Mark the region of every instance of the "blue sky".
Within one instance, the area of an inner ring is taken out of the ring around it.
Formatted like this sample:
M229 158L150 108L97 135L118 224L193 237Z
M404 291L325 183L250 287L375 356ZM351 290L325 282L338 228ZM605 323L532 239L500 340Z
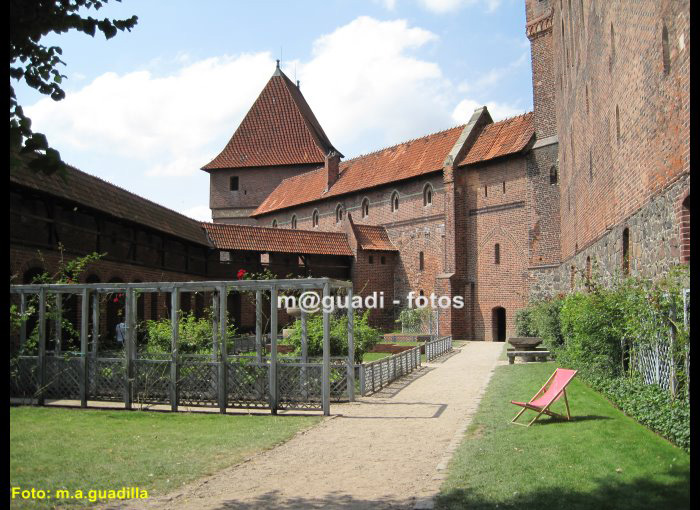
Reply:
M525 33L524 0L394 0L258 1L125 0L100 10L97 17L127 17L135 13L140 19L133 32L121 33L109 41L80 34L47 36L44 43L60 45L64 51L67 99L56 103L20 85L17 92L37 131L44 132L68 163L140 195L198 219L208 219L208 175L199 169L221 150L272 73L278 57L288 77L301 80L301 89L334 145L348 158L466 122L475 107L486 104L496 120L532 109L529 45Z

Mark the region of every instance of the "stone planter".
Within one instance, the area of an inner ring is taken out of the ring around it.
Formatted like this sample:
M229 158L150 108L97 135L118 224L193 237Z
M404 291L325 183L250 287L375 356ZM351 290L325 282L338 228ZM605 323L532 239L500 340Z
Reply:
M534 351L538 345L542 343L542 339L537 337L512 337L508 339L508 343L512 345L516 351Z
M301 309L297 307L287 307L286 310L287 315L293 318L299 318L301 315Z

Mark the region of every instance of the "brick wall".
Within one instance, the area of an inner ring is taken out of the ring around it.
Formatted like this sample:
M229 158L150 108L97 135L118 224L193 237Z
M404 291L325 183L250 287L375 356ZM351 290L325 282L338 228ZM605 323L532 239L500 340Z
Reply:
M564 262L585 250L608 232L615 231L628 218L644 207L690 170L689 149L689 66L690 60L689 1L594 2L585 0L581 2L555 2L553 26L554 60L557 88L556 104L561 184L561 249Z
M254 225L258 222L248 217L280 183L283 179L304 173L318 167L318 165L297 165L282 167L267 167L212 170L208 172L210 176L210 207L212 211L212 217L215 222L246 224ZM230 191L230 178L237 175L239 190L235 191Z

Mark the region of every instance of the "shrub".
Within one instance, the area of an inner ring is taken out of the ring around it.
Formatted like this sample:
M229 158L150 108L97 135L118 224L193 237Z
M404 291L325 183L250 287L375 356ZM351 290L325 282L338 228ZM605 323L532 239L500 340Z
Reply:
M361 362L363 355L371 349L380 340L380 332L368 324L369 310L362 314L354 313L354 328L355 362ZM348 351L347 332L347 314L338 317L331 314L330 321L330 338L331 356L346 356ZM319 313L311 315L307 319L308 355L312 357L323 356L323 315ZM294 346L296 356L301 354L301 320L296 320L292 326L293 331L285 342Z
M179 320L179 339L178 346L180 354L208 354L212 352L213 324L209 312L204 317L198 318L191 312L181 314ZM171 320L167 318L156 320L148 320L143 323L146 334L145 342L141 350L146 353L169 353L171 349L171 339L172 331ZM233 349L233 339L237 331L233 324L229 324L227 332L227 346L229 350Z
M544 344L548 349L553 351L562 346L563 342L560 320L560 311L564 301L562 297L556 297L556 298L534 302L527 307L516 312L516 331L518 335L539 337L543 339Z

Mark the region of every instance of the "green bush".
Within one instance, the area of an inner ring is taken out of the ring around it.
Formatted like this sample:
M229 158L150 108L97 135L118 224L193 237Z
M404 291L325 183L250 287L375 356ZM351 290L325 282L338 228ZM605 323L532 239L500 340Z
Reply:
M380 340L380 332L368 324L369 310L362 314L354 313L354 331L355 359L357 363L361 362L364 354L370 350ZM338 317L331 314L330 321L330 338L331 356L346 356L348 351L347 332L347 314ZM323 314L313 314L307 318L308 355L312 357L323 356ZM294 346L296 356L301 354L301 320L296 320L292 326L293 331L285 342Z
M560 320L560 311L564 302L563 297L558 297L550 299L534 302L525 308L520 310L516 314L516 331L519 336L529 336L538 337L543 339L544 346L553 351L562 346L563 342Z
M612 378L593 375L584 376L585 382L608 398L613 404L626 414L685 450L690 451L690 401L684 398L670 399L668 392L654 384L648 385L638 378L634 377L618 377Z
M179 337L178 346L180 354L210 354L212 350L213 324L209 313L202 318L197 318L192 312L180 314L179 323ZM146 334L144 343L141 347L142 352L155 354L160 353L168 353L171 349L171 339L172 331L171 320L167 318L156 320L148 320L143 323ZM233 339L236 333L236 327L229 323L227 333L227 346L229 350L233 349Z

